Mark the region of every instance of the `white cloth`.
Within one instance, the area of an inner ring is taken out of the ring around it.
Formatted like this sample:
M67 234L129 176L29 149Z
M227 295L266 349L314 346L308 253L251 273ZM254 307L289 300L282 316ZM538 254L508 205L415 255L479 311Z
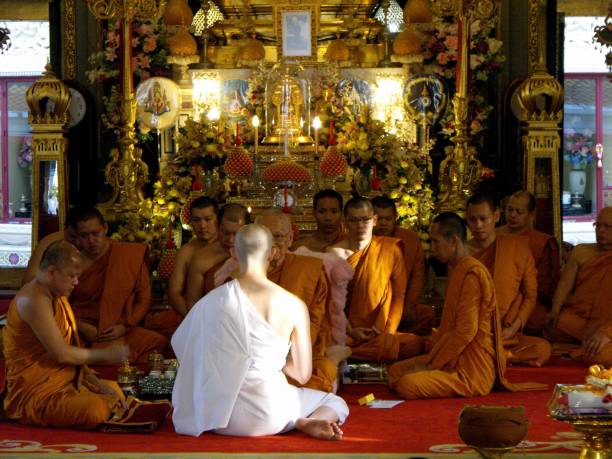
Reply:
M290 385L282 372L290 347L264 319L240 288L238 281L234 280L212 291L195 305L172 337L172 346L180 364L173 392L173 419L175 430L179 433L197 436L209 429L221 434L245 436L270 435L294 429L296 419L308 416L320 406L328 406L337 413L340 424L348 416L348 408L345 401L335 395Z

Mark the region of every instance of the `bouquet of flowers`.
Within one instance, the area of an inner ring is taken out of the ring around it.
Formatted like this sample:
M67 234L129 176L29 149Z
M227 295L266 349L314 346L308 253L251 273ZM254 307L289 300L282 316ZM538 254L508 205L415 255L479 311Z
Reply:
M29 166L33 159L33 154L31 142L31 138L24 138L24 141L18 154L16 159L18 164L21 168L25 168Z
M494 107L489 103L488 88L488 83L494 75L500 71L506 59L502 51L503 43L495 38L495 24L493 20L487 21L475 20L470 25L470 42L469 71L475 77L474 82L470 88L470 117L472 121L469 127L472 137L481 134L488 126L488 118ZM434 17L433 28L425 43L425 70L429 73L435 73L445 78L452 94L454 90L457 67L458 30L457 23L449 18ZM449 104L441 122L442 127L441 134L445 137L450 137L454 131L454 120L452 112L452 104Z
M593 132L587 129L577 133L574 129L567 129L564 133L564 160L571 162L573 169L584 169L594 158L595 137Z

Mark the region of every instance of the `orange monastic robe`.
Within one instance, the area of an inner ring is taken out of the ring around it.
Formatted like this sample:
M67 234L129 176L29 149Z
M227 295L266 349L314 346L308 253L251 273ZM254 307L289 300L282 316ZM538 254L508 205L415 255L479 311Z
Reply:
M498 234L495 242L475 256L480 261L488 268L494 280L502 329L509 326L519 317L523 328L527 323L535 306L537 295L537 273L534 262L525 240L520 236ZM514 337L503 343L509 352L509 359L515 363L524 363L534 366L540 366L549 361L551 353L551 346L546 339L524 335L519 331Z
M605 333L612 339L612 281L612 251L607 251L592 258L582 265L577 275L574 291L569 296L562 308L556 329L551 338L555 341L567 341L571 339L582 341L585 335L589 335L599 330ZM601 351L592 358L588 363L602 364L608 366L612 365L612 343L608 343ZM572 355L577 358L583 358L583 349Z
M403 244L403 253L406 264L407 282L407 288L405 298L404 315L408 314L415 320L411 320L409 331L416 334L426 335L430 333L434 317L433 312L430 306L418 303L423 293L425 278L425 262L424 251L418 234L414 231L404 228L396 227L392 236L402 240Z
M14 300L8 310L7 325L3 332L4 354L6 365L5 390L3 407L7 417L22 423L45 426L83 428L90 429L108 420L116 409L121 411L119 396L101 394L83 378L90 371L87 367L59 363L51 358L28 323L20 318ZM65 297L58 297L53 302L55 320L66 344L78 346L79 342L75 319L71 307ZM103 381L107 384L114 385L117 392L121 393L119 387L111 381Z
M308 307L310 319L310 330L312 346L313 369L311 379L303 386L331 393L338 374L338 368L326 355L327 348L331 345L332 337L331 320L331 310L332 294L322 260L318 258L287 253L281 266L268 273L268 278L275 283L300 298Z
M357 341L347 337L347 343L352 349L351 357L357 359L392 362L398 359L419 355L424 341L420 337L410 334L396 333L403 313L407 278L402 250L402 243L398 239L373 235L371 242L363 249L351 255L347 260L356 272L348 287L347 306L347 316L350 326L354 328L361 327L374 328L380 332L377 337L366 341Z
M497 378L502 385L511 390L546 389L542 385L531 383L516 385L508 383L505 379L506 358L501 341L501 329L498 316L494 284L490 274L483 264L471 257L464 257L448 277L443 313L439 330L429 341L429 353L391 365L388 372L389 385L402 397L407 399L486 395L491 391Z
M127 344L130 348L130 360L142 360L152 351L163 352L167 340L160 334L137 326L149 309L151 301L151 295L148 268L146 260L147 248L144 244L113 243L107 253L91 265L79 278L79 283L71 295L71 300L76 317L97 326L99 335L109 327L120 323L128 327L127 333L117 340L110 342L94 342L92 347L105 347L118 342Z
M552 300L560 275L560 261L559 246L556 238L548 234L537 231L533 229L529 229L520 235L529 239L529 248L534 259L536 268L538 273L537 278L538 285L536 306L527 324L526 329L535 334L541 334L546 322L546 317L551 308Z

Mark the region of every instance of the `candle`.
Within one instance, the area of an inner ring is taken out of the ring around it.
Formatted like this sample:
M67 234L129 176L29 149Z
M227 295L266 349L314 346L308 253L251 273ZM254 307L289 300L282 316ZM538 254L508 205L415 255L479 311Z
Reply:
M315 156L318 157L318 131L321 126L321 121L319 117L320 116L315 116L315 117L312 124L315 131Z
M252 119L252 125L255 129L254 146L254 150L255 156L257 156L258 144L258 129L260 122L260 121L257 115L254 115Z

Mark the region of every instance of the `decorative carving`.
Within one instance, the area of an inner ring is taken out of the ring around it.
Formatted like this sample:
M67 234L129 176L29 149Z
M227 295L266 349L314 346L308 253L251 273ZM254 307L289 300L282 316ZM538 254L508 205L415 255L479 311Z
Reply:
M551 165L550 185L544 188L552 190L553 224L553 231L556 238L561 241L559 162L559 149L561 145L561 139L559 133L559 124L563 118L563 87L555 78L548 73L545 62L543 44L545 33L540 35L539 31L545 31L544 20L544 12L540 9L539 0L529 0L529 56L530 72L529 76L519 87L517 93L519 112L517 116L522 123L523 136L522 141L524 156L524 182L526 189L535 194L543 188L543 184L539 183L540 190L536 189L536 161L543 159L549 160Z
M64 227L66 212L67 195L66 190L66 153L68 145L64 127L69 120L69 107L71 96L69 89L53 72L50 64L47 64L44 74L27 90L26 98L30 111L28 119L32 127L33 175L32 198L32 250L40 239L50 232Z
M136 119L136 111L137 103L134 95L131 65L131 23L133 19L150 20L158 20L164 10L166 1L160 0L159 5L156 0L88 0L87 4L91 13L99 20L116 20L121 22L121 35L123 55L121 61L121 117L118 142L119 146L120 158L114 152L115 157L105 168L106 180L114 189L111 199L100 205L101 209L110 217L115 213L129 212L135 210L143 197L140 187L147 181L147 165L140 159L141 153L135 149L136 139L134 123Z
M482 178L483 167L481 163L476 157L476 149L469 145L470 141L468 125L469 111L468 89L469 73L469 50L470 24L473 20L490 18L498 14L499 8L499 0L433 0L432 7L439 15L453 15L457 16L459 41L458 48L458 58L456 94L453 98L453 110L456 134L452 140L455 145L445 149L446 157L441 164L439 174L439 209L443 211L454 211L460 213L464 213L466 201Z
M63 28L64 32L63 37L63 69L62 76L66 79L76 79L76 4L75 0L65 0L63 3L64 7L63 22Z

